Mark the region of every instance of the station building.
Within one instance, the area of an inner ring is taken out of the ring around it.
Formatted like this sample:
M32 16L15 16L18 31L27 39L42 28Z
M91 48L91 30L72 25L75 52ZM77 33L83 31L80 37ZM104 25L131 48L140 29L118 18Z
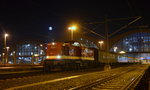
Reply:
M140 28L141 29L136 29L123 33L124 34L117 35L111 39L110 40L110 52L113 52L118 54L118 62L137 62L146 63L150 63L150 29ZM123 54L118 53L120 52L122 51L126 52Z
M11 48L13 49L10 49L8 59L8 63L11 64L40 64L45 58L45 51L46 47L45 49L45 44L39 41L33 40L23 40L23 41L16 43Z

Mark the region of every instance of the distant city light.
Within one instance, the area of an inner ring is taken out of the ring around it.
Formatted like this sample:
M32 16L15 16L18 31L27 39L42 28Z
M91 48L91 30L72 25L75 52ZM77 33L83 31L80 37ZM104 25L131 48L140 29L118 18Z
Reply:
M29 47L30 45L31 44L26 45Z
M19 54L20 55L21 55L20 51Z
M44 45L40 44L41 47Z
M129 48L129 51L132 51L132 48Z
M121 51L118 53L122 54L127 53L125 51Z
M114 52L116 52L118 48L119 47L114 47Z
M49 30L51 31L53 29L50 25Z
M34 54L35 57L40 55L38 54Z

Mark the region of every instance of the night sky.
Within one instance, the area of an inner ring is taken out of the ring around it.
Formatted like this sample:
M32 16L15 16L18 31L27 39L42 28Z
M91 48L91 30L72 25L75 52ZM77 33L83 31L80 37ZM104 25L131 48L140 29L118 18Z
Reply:
M136 16L143 16L142 22L139 23L141 24L148 25L150 24L150 20L149 15L150 17L149 11L150 5L148 4L150 3L143 0L134 0L136 1L130 0L78 0L48 0L0 0L0 22L1 26L0 31L1 39L2 39L4 31L10 34L9 38L7 39L10 41L20 40L24 38L30 38L40 39L42 40L47 39L48 36L51 35L58 39L61 37L64 37L65 33L67 33L67 28L69 24L73 22L86 23L98 21L103 21L106 14L108 18L118 18ZM49 32L48 28L49 26L53 26L53 30ZM99 30L95 29L95 32L100 33L104 30ZM114 31L110 29L110 32Z

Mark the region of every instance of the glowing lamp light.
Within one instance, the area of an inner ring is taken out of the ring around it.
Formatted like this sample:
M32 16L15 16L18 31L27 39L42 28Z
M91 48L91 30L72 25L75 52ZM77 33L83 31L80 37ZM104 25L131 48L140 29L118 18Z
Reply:
M50 58L48 57L50 56L46 56L46 59Z
M102 44L104 43L104 41L100 41L97 43Z
M59 55L58 54L57 59L60 59L62 57Z
M76 26L72 26L67 29L69 30L76 30L77 27Z
M41 47L44 45L40 44Z
M40 56L37 54L33 55L36 56Z
M9 48L11 47L6 47L7 50L11 49Z
M121 51L118 53L122 54L127 53L125 51Z
M53 43L52 41L52 45L55 45L54 41Z
M52 30L54 29L51 27L49 27L50 32Z
M118 48L119 47L114 47L114 52L116 52Z
M6 32L5 37L8 37L8 34Z

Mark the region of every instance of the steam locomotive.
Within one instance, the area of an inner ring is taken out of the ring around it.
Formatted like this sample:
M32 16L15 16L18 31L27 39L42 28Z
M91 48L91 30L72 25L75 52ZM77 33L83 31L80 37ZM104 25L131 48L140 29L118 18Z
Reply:
M68 70L79 69L95 67L101 63L105 63L106 55L106 53L102 52L95 48L89 48L82 44L82 43L75 41L68 41L66 42L55 42L49 43L47 44L46 55L46 60L44 60L44 69L45 71L62 70ZM112 54L109 55L109 60L116 61L116 55Z

